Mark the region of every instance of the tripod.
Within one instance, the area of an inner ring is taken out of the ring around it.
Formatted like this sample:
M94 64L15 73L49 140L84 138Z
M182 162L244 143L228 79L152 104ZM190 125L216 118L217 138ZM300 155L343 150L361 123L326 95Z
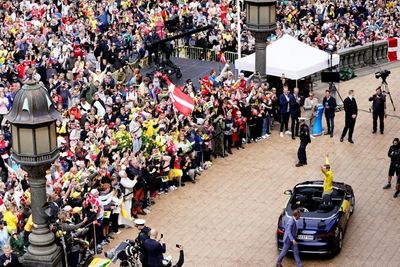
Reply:
M388 94L392 105L394 110L395 112L396 110L391 94L388 86L388 83L385 81L387 80L383 80L380 87L381 87L381 89L384 94Z
M340 94L336 87L334 82L330 82L329 85L329 90L334 98L337 99L336 93L338 95L341 101L339 102L337 106L337 110L339 111L343 109L343 99Z

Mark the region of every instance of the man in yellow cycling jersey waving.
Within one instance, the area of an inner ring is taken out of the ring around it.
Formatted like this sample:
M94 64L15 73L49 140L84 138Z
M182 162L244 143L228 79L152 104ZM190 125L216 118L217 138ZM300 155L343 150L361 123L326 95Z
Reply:
M330 161L329 163L328 153L326 153L326 159L325 163L321 168L321 170L324 176L323 189L323 195L328 194L329 196L332 192L333 188L333 171L331 170Z

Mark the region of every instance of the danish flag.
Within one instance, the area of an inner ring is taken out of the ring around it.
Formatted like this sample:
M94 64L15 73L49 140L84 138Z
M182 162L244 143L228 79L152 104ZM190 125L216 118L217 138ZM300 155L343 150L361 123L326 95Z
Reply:
M390 62L395 61L400 59L400 38L389 38L388 41L388 59Z
M183 92L181 88L174 85L168 78L169 77L164 77L166 80L168 86L169 94L170 97L176 109L181 113L186 116L190 115L194 108L194 100L188 95Z

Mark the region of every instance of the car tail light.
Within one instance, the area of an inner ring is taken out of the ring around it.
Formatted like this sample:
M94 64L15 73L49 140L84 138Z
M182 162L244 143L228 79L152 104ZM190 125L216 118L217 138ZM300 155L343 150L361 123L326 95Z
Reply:
M335 233L333 232L329 232L325 233L322 233L318 235L319 238L334 237L335 235Z
M278 228L277 231L278 236L279 235L283 235L284 233L284 229Z

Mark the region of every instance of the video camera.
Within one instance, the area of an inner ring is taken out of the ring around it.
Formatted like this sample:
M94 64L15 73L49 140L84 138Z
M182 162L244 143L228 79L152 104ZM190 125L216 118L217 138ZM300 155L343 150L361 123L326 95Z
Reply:
M390 75L391 71L385 69L375 73L375 78L377 79L381 78L383 82L384 81L385 82L387 77Z
M135 240L127 240L122 242L117 246L108 252L105 252L104 255L108 258L115 262L117 259L121 261L121 265L119 266L129 266L129 263L138 263L140 253L140 247L137 241ZM133 266L137 266L138 265L134 265L130 264Z

